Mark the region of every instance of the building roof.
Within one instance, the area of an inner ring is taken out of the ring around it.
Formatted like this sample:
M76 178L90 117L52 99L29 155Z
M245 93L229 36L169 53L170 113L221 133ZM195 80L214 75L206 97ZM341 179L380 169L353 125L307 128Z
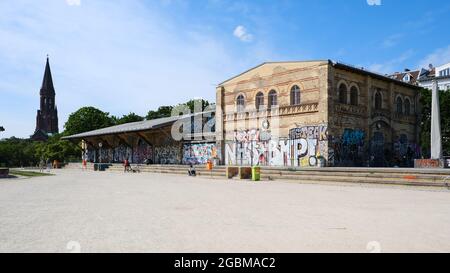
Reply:
M270 62L265 62L246 71L228 79L218 85L219 86L223 85L228 82L242 75L251 71L267 64L281 64L296 63L319 62L325 62L335 67L347 70L372 76L372 77L380 79L385 80L410 87L418 88L417 86L410 83L407 83L403 81L392 78L387 75L383 75L376 72L374 72L358 67L340 62L333 61L329 59L327 60L318 60L296 61L292 61Z
M101 136L115 134L136 132L149 130L153 129L157 129L165 126L170 125L179 120L194 117L198 115L201 115L216 112L214 111L209 111L187 115L169 117L151 120L147 120L143 121L124 124L119 125L82 133L70 136L64 137L62 139L70 140L71 139L81 139L89 137Z
M390 77L399 81L404 81L404 77L409 74L410 76L410 78L408 82L406 83L415 84L419 78L421 71L419 70L415 70L417 71L411 71L397 72L390 76Z
M280 64L297 63L316 62L328 62L328 60L310 60L306 61L287 61L269 62L264 62L243 72L228 79L218 84L218 86L220 86L234 79L251 71L263 66L267 64Z
M421 88L416 85L415 85L389 77L389 75L385 75L375 72L367 70L366 69L357 67L339 62L334 62L330 60L332 66L343 69L371 76L371 77L391 82L393 82L400 85L406 86L412 88L419 89Z

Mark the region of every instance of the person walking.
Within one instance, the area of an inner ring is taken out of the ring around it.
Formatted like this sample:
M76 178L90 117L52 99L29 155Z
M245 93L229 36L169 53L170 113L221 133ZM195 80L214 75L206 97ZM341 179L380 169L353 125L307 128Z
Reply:
M130 164L127 158L126 160L125 158L124 163L124 172L128 172L130 169Z

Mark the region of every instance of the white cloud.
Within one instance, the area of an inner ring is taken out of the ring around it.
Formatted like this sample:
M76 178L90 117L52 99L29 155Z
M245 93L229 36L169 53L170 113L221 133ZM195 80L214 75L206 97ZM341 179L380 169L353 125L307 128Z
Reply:
M442 48L437 49L433 52L425 57L424 59L419 62L419 66L427 69L429 64L434 64L432 65L437 66L450 62L450 44L449 46Z
M223 38L223 33L206 24L182 24L174 18L173 13L167 13L157 6L138 0L115 1L99 0L82 3L83 8L68 8L66 1L43 0L37 1L22 0L0 1L0 79L0 124L7 129L0 137L18 136L27 137L34 132L36 111L39 106L39 91L44 71L46 53L50 55L50 60L56 92L61 131L69 114L84 106L94 106L118 116L132 112L142 115L162 105L174 105L199 96L214 102L216 84L259 63L269 60L288 59L273 48L270 40L259 39L249 49L233 44L234 36ZM183 5L184 0L170 0L172 4ZM244 40L250 38L245 30Z
M44 4L40 1L16 1L12 2L0 1L0 74L4 76L0 82L0 123L8 130L1 137L15 136L24 137L31 135L34 131L36 111L39 106L39 89L42 82L46 54L50 54L50 60L56 92L61 131L69 114L81 107L91 105L115 115L121 115L133 111L143 116L150 110L162 105L172 105L183 102L195 97L201 97L213 101L215 97L215 84L251 65L246 57L239 62L234 62L233 53L220 37L211 32L193 31L186 25L182 32L171 19L139 1L92 1L82 9L65 9L66 2L49 1ZM12 116L21 122L13 121ZM21 125L14 127L12 123Z
M408 50L402 54L397 58L395 58L383 63L376 63L369 65L368 69L369 71L373 71L382 74L391 74L399 70L400 66L403 64L414 55L414 51L412 50Z
M253 39L253 35L249 33L245 27L241 25L240 25L236 27L233 33L233 35L239 39L244 42L251 42Z
M81 4L81 0L66 0L66 4L70 6L80 6Z
M403 37L405 35L401 34L395 34L386 38L382 43L382 47L384 48L388 48L396 46Z
M381 0L367 0L367 4L371 6L380 6L381 4Z

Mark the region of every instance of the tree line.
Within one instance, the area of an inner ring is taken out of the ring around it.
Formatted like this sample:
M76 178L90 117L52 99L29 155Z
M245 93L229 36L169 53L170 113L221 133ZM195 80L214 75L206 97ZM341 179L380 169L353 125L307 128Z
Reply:
M50 162L56 160L60 162L71 162L80 160L81 150L80 145L61 139L62 137L81 133L127 123L162 118L171 116L172 110L181 105L187 106L193 113L195 103L202 105L202 111L211 104L205 100L191 100L186 103L174 106L162 106L155 110L150 110L145 117L132 112L121 117L117 117L94 107L83 107L69 115L67 122L65 123L63 132L49 137L48 141L44 142L34 141L30 139L24 139L13 137L0 140L0 167L22 167L37 166L42 160ZM1 126L0 127L0 133L6 129Z

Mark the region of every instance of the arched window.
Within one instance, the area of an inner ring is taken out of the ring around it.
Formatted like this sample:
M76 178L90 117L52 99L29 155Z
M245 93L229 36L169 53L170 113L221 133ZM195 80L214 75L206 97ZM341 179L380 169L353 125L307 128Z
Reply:
M403 112L403 101L401 97L398 97L396 101L396 110L398 114L402 114Z
M405 115L410 115L411 113L411 103L409 99L407 99L409 98L405 99L405 106L404 104L405 111Z
M263 108L264 104L264 94L261 92L260 92L256 95L255 104L257 110L261 110Z
M358 90L354 85L352 88L351 86L350 93L350 104L356 106L358 105Z
M291 88L291 105L299 105L300 103L300 88L296 85Z
M245 109L245 99L243 95L239 95L236 100L237 110L239 112L243 112Z
M377 91L375 94L375 109L377 110L381 110L382 108L382 97L380 93L380 92Z
M346 85L342 83L339 87L339 102L343 104L347 104L347 87Z
M269 108L270 108L274 107L278 105L277 94L278 93L274 90L271 90L269 93L268 100L268 104Z

